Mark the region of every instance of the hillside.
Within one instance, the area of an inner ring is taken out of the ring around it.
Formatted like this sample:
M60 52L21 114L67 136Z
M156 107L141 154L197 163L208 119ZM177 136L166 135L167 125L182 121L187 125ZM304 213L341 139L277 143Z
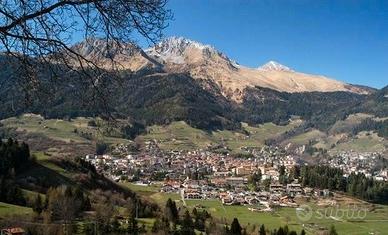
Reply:
M2 228L13 226L21 227L33 234L60 234L64 233L77 234L87 234L101 232L105 234L116 228L111 228L112 219L131 217L131 206L137 204L137 215L145 220L155 217L160 209L156 204L137 194L126 186L117 184L96 171L95 167L78 157L64 157L52 151L51 147L42 152L28 151L29 147L25 143L19 144L17 140L9 139L4 142L0 140L0 157L2 164L0 168L0 224ZM59 147L53 143L50 143L52 148ZM147 222L139 221L140 225Z
M364 110L369 113L372 113L379 117L387 117L388 115L388 86L385 86L385 87L379 90L375 93L369 96L368 97L366 101L359 106L361 107L354 107L354 110Z
M244 123L240 131L220 130L209 132L193 128L188 125L184 122L174 122L169 125L163 126L158 126L156 125L149 127L147 133L141 136L144 141L155 140L162 149L167 150L191 150L211 148L225 148L232 152L241 152L244 147L263 147L266 139L274 137L294 128L303 122L300 120L294 120L285 126L281 126L271 123L267 123L256 126L250 126Z
M210 81L198 81L186 74L175 74L161 73L146 75L142 73L123 77L119 85L115 82L106 83L102 89L107 92L106 98L104 103L91 97L83 97L83 95L94 94L91 87L71 86L67 84L77 84L76 78L64 77L60 84L55 84L55 94L48 96L32 96L37 99L32 103L26 103L24 95L17 83L9 80L7 82L10 88L1 90L0 118L6 118L29 112L40 114L47 118L55 118L102 115L109 113L119 117L129 117L148 126L155 124L167 124L173 121L185 121L193 127L210 130L223 129L238 129L242 121L253 125L268 122L287 122L292 115L298 115L313 125L321 129L325 129L352 112L361 112L359 104L365 101L365 96L347 92L314 92L292 93L280 92L266 88L255 87L246 90L242 103L237 103L224 97L216 84ZM42 86L47 87L53 84L42 82ZM207 89L202 88L204 83Z
M315 128L307 127L305 121L294 117L287 125L279 125L269 122L257 125L250 125L246 123L241 123L241 128L234 130L215 130L209 131L195 128L182 121L175 121L168 124L150 126L136 138L137 142L155 141L161 149L168 151L173 150L190 151L200 149L212 149L216 151L235 153L245 152L245 148L259 148L271 143L283 146L296 147L313 143L313 147L325 149L334 154L341 151L350 150L360 152L386 152L388 148L387 137L378 136L376 131L364 131L353 134L353 130L359 126L362 122L370 118L380 119L366 114L359 113L348 116L346 119L337 121L328 131L321 131ZM126 139L119 125L128 125L118 120L114 130L108 122L97 119L98 127L87 125L93 118L77 118L72 120L52 119L45 119L40 116L28 114L15 118L9 118L0 121L0 136L12 136L30 143L32 151L45 152L59 156L85 155L94 152L96 142L102 142L112 146L119 144L135 145L132 141Z
M0 136L12 136L27 142L30 144L32 150L38 152L44 152L58 156L79 155L86 155L95 151L95 143L100 141L112 146L119 144L132 144L133 142L124 138L119 128L114 132L108 131L110 124L97 120L99 127L88 126L88 124L93 118L77 118L72 120L52 119L45 119L39 115L27 114L16 118L16 117L0 120ZM193 150L203 148L224 146L231 151L238 152L244 147L259 147L264 145L266 139L275 137L300 125L304 122L298 119L294 119L287 125L282 126L271 123L267 123L255 126L251 126L245 123L241 124L241 130L221 130L207 131L195 128L182 121L173 122L167 125L153 125L147 128L147 131L138 137L144 141L156 140L160 147L165 150Z

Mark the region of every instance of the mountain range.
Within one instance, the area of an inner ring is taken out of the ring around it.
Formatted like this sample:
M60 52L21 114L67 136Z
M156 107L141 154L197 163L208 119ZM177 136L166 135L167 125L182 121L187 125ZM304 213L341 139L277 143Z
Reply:
M1 93L0 118L18 115L27 112L39 113L47 117L56 118L80 116L96 116L108 111L116 117L127 118L146 125L165 124L175 121L182 120L194 127L205 129L238 129L243 121L253 125L265 122L286 123L293 114L305 120L305 127L328 128L336 122L355 112L365 112L381 117L388 117L387 96L387 89L378 90L372 88L344 83L324 76L301 73L274 61L269 62L257 68L249 68L241 65L213 47L180 37L173 37L163 40L150 48L144 50L134 44L118 44L112 41L105 41L98 39L89 39L74 45L72 49L105 70L107 75L92 86L77 78L78 74L73 71L55 73L58 82L52 84L48 78L54 76L44 66L40 66L39 87L44 91L27 102L23 94L24 88L18 83L17 73L11 65L2 65L0 76ZM116 80L109 76L109 71L113 69L120 71L120 79ZM95 96L96 88L101 88L103 95ZM63 69L59 63L53 63L59 69ZM81 102L85 97L87 102ZM7 61L4 54L3 59Z
M172 37L164 40L152 47L144 50L132 44L117 45L96 39L88 40L74 46L74 48L87 58L98 63L106 68L112 58L119 66L119 68L125 70L127 69L136 72L143 69L156 68L166 73L186 73L196 80L210 80L218 86L224 96L238 102L242 102L246 88L255 87L257 86L285 92L310 92L314 91L323 92L345 91L360 94L369 94L371 89L352 85L323 76L307 74L295 71L275 61L271 61L257 68L250 68L243 66L232 60L228 56L211 46L180 37Z

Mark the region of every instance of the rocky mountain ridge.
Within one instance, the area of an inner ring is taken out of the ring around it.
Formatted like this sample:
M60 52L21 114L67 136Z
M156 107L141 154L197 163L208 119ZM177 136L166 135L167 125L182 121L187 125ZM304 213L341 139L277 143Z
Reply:
M118 68L125 70L130 70L136 72L143 69L152 68L157 68L166 73L186 73L203 84L208 84L202 81L212 81L221 91L223 96L238 103L242 102L247 88L258 87L268 88L283 92L326 92L343 91L361 94L369 94L371 89L365 89L359 86L355 86L323 76L307 74L294 71L288 67L274 61L270 61L264 65L256 69L243 66L234 61L227 56L210 45L206 45L192 40L179 37L173 37L162 40L154 46L144 50L131 44L126 44L120 45L120 50L117 49L117 45L113 45L109 51L104 46L105 41L97 41L79 43L75 48L83 53L87 51L87 58L92 58L105 68L109 68L110 62L114 61L119 65Z

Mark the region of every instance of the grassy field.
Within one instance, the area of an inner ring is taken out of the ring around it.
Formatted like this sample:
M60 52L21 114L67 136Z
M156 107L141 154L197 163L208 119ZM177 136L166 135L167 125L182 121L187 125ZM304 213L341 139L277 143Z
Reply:
M14 205L1 202L0 203L0 218L2 218L14 215L31 215L33 212L31 208Z
M288 140L284 141L284 143L292 143L296 145L301 145L308 144L310 140L316 142L313 147L327 149L330 153L334 153L344 151L367 152L383 152L387 149L388 145L388 141L381 137L377 136L377 134L372 132L361 132L356 136L350 137L346 134L337 134L327 135L320 131L316 130L312 130L293 137Z
M197 206L203 207L214 216L229 222L236 216L242 224L249 225L257 224L255 225L265 224L266 228L274 229L282 225L287 225L292 229L299 231L303 228L310 234L316 234L317 231L323 228L329 228L333 224L336 228L339 234L365 235L368 234L387 234L384 232L388 231L388 206L376 206L379 208L372 211L367 212L365 219L356 220L354 221L345 217L345 219L339 219L334 216L332 218L328 216L323 218L319 218L318 210L323 211L326 209L327 213L335 215L335 207L319 207L314 204L307 204L315 211L313 218L307 221L301 221L297 216L295 208L280 208L271 213L267 212L255 212L249 211L247 206L224 206L219 200L185 200L189 210L191 210ZM348 209L344 205L341 209ZM341 215L340 211L337 215Z
M353 138L346 142L338 144L332 151L342 151L347 150L347 151L351 150L359 152L369 152L376 151L381 152L385 150L388 145L387 141L380 137L378 137L376 133L372 133L362 132L358 134L356 138Z
M44 136L49 138L55 140L63 141L69 143L90 143L91 141L80 134L82 132L86 133L90 133L94 140L102 140L107 143L112 144L127 142L127 140L120 138L113 137L109 137L103 134L104 130L94 127L88 126L88 122L92 119L79 117L70 121L59 119L45 119L38 115L30 114L26 114L18 117L14 117L2 120L1 119L1 123L5 126L11 128L15 128L17 131L43 135Z
M327 136L323 132L314 129L314 130L309 131L295 136L286 141L287 142L294 143L292 144L299 145L308 144L310 140L311 141L320 141Z
M163 207L168 199L169 197L173 200L180 200L180 198L179 194L175 193L161 193L160 191L161 185L156 185L158 184L152 185L145 185L145 186L132 183L128 182L120 182L119 184L130 189L135 192L152 200L159 205Z
M127 182L120 182L119 185L126 187L138 193L139 195L144 196L150 196L160 191L161 185L156 185L158 184L146 186L140 185L135 184Z
M246 206L225 206L218 200L186 200L187 207L191 211L195 207L202 207L208 211L213 216L229 223L234 219L232 218L238 218L240 223L246 225L250 224L254 224L258 225L265 224L266 227L271 228L277 228L281 225L286 225L286 220L280 216L275 213L262 213L249 211Z
M301 124L301 120L295 120L285 126L279 126L272 123L267 123L253 127L243 123L243 129L250 134L248 135L242 132L224 130L218 131L208 132L190 127L189 125L182 121L178 122L174 122L166 126L152 126L148 128L148 133L143 136L144 140L157 140L162 149L171 150L193 150L217 144L223 144L233 151L237 152L241 150L241 147L258 147L263 146L265 140L272 137L279 135Z
M157 126L155 125L148 128L148 133L143 136L144 140L152 140L156 139L160 144L163 149L189 149L204 148L209 145L214 144L214 142L209 138L208 134L204 131L197 129L191 127L181 120L180 122L173 122L172 124L165 126Z

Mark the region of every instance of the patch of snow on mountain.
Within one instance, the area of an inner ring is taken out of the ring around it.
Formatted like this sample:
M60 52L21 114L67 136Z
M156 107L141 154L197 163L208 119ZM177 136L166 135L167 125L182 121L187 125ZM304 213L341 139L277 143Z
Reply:
M192 49L196 49L202 52L203 56L209 57L213 54L216 54L227 60L230 60L227 56L222 53L218 52L215 48L209 45L205 45L201 43L188 39L181 37L170 37L160 42L153 47L145 50L146 53L158 59L166 60L173 63L180 64L185 64L186 51Z
M275 61L270 61L265 64L259 67L258 70L269 71L288 71L293 72L293 70L288 67L281 64Z

